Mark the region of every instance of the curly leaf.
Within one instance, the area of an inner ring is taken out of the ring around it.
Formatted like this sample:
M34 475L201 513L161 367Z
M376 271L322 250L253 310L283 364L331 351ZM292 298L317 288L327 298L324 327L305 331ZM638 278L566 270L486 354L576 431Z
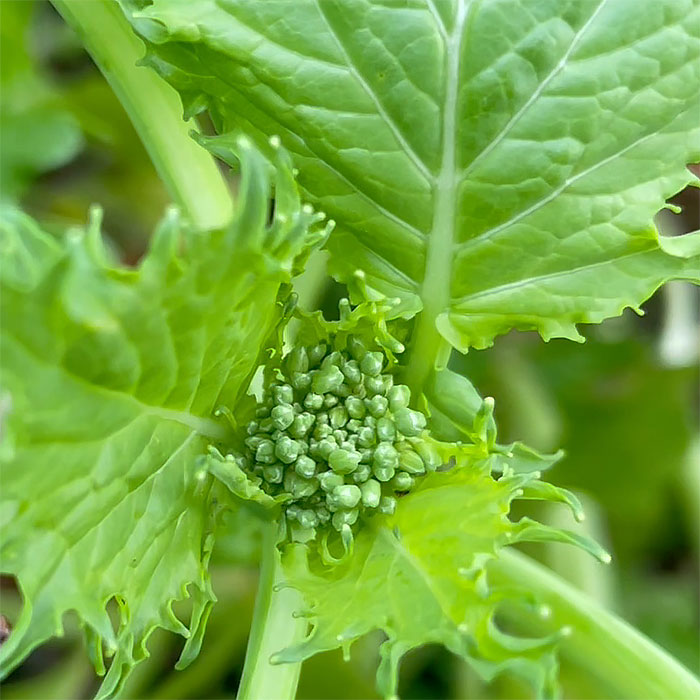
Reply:
M319 217L300 205L286 156L279 154L276 181L278 210L268 224L271 184L266 163L244 138L238 142L243 174L237 218L226 229L202 234L182 229L176 213L171 212L154 236L149 252L135 270L112 265L101 238L99 212L94 212L87 230L70 231L62 241L48 236L28 217L13 209L4 211L0 225L2 321L1 388L11 401L1 455L2 571L16 576L24 598L24 609L1 653L3 675L18 665L34 647L62 630L62 614L74 609L85 626L92 657L98 671L104 673L103 651L114 657L100 694L116 693L132 665L147 656L146 639L159 626L189 637L181 663L195 656L213 597L206 569L214 532L213 481L199 459L209 443L226 437L231 431L212 416L221 401L236 406L259 362L259 356L281 318L280 286L288 282L296 259L323 236L307 230ZM193 594L195 608L188 628L172 614L172 602ZM120 626L114 631L105 606L114 598L120 607Z
M134 14L136 27L151 41L150 63L179 90L191 112L209 107L220 136L204 140L213 152L227 159L230 130L242 128L262 146L275 133L292 153L307 197L339 222L330 244L334 273L351 284L357 267L365 271L369 287L384 295L401 297L403 311L425 310L421 333L432 348L440 336L459 349L489 346L495 336L512 328L537 330L544 337L580 338L575 324L597 322L643 303L663 281L676 277L700 280L700 260L661 244L652 220L667 199L694 179L685 164L700 159L699 99L700 7L694 0L585 0L569 3L528 0L467 0L388 3L381 0L302 0L292 3L262 3L243 0L156 0ZM122 0L127 7L147 3Z
M532 604L526 581L508 592L488 585L487 563L497 557L502 547L512 542L533 539L566 540L583 546L604 561L608 555L588 541L574 542L572 535L529 522L512 523L507 516L513 499L524 496L523 489L538 483L533 475L513 475L496 480L489 473L489 461L461 465L449 472L429 475L415 491L401 499L395 516L368 523L356 538L354 554L347 563L330 569L321 566L303 545L290 545L282 561L291 585L299 589L306 599L313 628L308 638L297 646L280 651L274 658L280 662L300 661L320 651L342 646L348 654L350 645L360 636L379 628L388 636L381 649L378 685L385 697L397 695L399 659L409 650L426 643L440 643L469 662L487 679L508 668L528 679L539 692L551 696L555 691L556 677L555 644L559 635L556 631L548 637L533 639L516 638L499 629L494 619L502 600ZM527 497L563 500L553 487L551 492L528 492Z

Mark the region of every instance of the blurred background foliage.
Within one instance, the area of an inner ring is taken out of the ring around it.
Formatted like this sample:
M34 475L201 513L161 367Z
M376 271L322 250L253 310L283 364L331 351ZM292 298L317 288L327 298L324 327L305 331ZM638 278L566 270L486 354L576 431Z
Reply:
M482 394L495 396L501 441L522 440L544 451L564 448L566 456L551 472L550 479L579 493L586 502L588 519L578 527L562 510L550 508L537 516L587 530L609 546L614 556L613 565L604 569L579 552L557 545L535 547L529 552L608 605L679 658L696 673L700 670L698 555L700 515L699 342L698 291L683 283L672 283L647 303L644 318L629 312L598 327L585 328L586 345L557 340L546 344L531 333L513 333L497 340L494 348L452 358L454 368L470 377ZM89 205L100 202L105 212L105 229L116 251L127 264L137 261L169 199L122 108L78 41L46 1L0 0L0 195L4 204L18 204L56 233L85 221ZM257 526L242 514L231 514L227 530L238 534L220 539L213 561L213 583L219 602L213 612L200 657L186 671L172 671L183 641L160 631L150 639L151 659L137 668L124 693L129 698L234 698L241 671L256 584ZM37 650L3 685L4 700L90 697L97 685L75 620L68 620L66 636ZM403 665L401 693L403 698L528 698L528 690L506 677L486 688L469 670L441 648L429 646L411 653ZM373 698L378 639L369 637L355 646L348 664L339 652L320 655L303 665L299 698ZM297 284L301 302L333 314L343 289L326 278L324 253L315 256ZM658 222L663 233L671 235L698 228L700 198L697 190L682 192L673 202L684 209L679 216L664 212ZM605 697L574 669L563 667L562 679L566 698ZM22 603L12 580L2 581L2 612L12 623Z

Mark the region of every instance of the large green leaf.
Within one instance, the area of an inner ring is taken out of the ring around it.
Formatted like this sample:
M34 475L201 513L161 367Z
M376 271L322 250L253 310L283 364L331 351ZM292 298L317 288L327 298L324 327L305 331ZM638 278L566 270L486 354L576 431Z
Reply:
M206 568L214 531L213 481L197 459L209 443L221 441L230 431L212 416L219 403L237 405L280 318L294 260L323 235L307 231L319 216L301 207L285 156L278 157L276 213L268 224L270 184L266 163L245 139L237 147L244 166L238 215L228 228L203 234L182 230L176 211L171 213L156 233L149 252L135 270L112 265L101 238L97 211L86 230L71 231L60 241L43 233L33 221L15 209L4 211L1 223L2 277L2 392L10 405L3 428L1 475L2 572L16 575L24 598L24 609L2 651L2 673L10 672L37 644L62 631L62 614L74 610L86 627L89 647L98 671L104 672L103 652L115 655L101 693L114 693L133 664L147 656L146 639L158 625L189 637L181 664L195 656L213 597ZM171 604L189 594L196 600L189 630L171 612ZM114 631L106 607L112 598L118 603L121 621Z
M497 480L490 475L491 460L465 462L458 458L459 465L450 472L429 475L417 490L401 499L395 516L375 519L359 532L353 554L346 563L331 569L318 564L303 545L289 545L283 561L290 583L304 593L313 627L309 637L297 646L279 652L277 661L300 661L316 653L342 646L348 654L352 642L372 630L382 629L388 637L382 646L378 680L379 691L388 697L395 697L398 689L398 666L403 654L426 643L440 643L469 662L487 680L506 668L528 679L539 693L549 696L555 693L557 663L554 654L558 633L545 638L527 639L515 637L502 630L495 619L501 603L533 605L525 580L507 590L491 587L488 581L488 565L505 545L524 540L550 539L580 543L605 561L608 556L593 544L527 520L514 523L507 518L514 497L553 498L570 496L550 486L551 493L540 492L537 475L508 472L508 459L501 465L509 474Z
M364 270L371 289L404 299L404 310L422 310L420 354L439 345L439 335L460 349L489 346L494 336L514 328L538 330L545 339L558 336L579 339L575 323L600 321L630 306L636 308L665 280L674 277L700 278L700 260L661 244L652 220L668 198L693 179L685 164L700 159L699 93L700 7L696 0L410 0L308 0L265 2L246 0L123 0L126 6L149 5L134 14L136 27L151 41L150 63L180 91L191 112L209 107L220 135L206 141L211 150L225 158L229 131L241 127L263 147L270 134L277 134L293 155L306 196L339 222L331 243L333 270L348 282L357 268Z

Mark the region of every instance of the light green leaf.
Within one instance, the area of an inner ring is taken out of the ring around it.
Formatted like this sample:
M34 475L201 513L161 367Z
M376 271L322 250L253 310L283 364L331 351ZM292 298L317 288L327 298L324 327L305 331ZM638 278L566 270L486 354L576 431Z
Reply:
M493 479L486 461L466 463L462 461L455 470L429 475L415 491L401 499L396 514L367 523L357 536L353 556L344 564L331 568L321 566L303 545L289 545L283 560L288 580L304 594L313 628L308 638L297 646L282 651L273 658L281 662L300 661L318 652L342 646L347 652L357 638L375 629L382 629L389 637L382 646L378 680L379 690L386 696L396 696L399 660L406 652L422 644L439 642L472 664L486 679L507 668L529 680L538 691L548 696L555 692L557 666L553 652L558 636L556 629L551 636L532 640L514 637L499 629L494 618L503 599L532 606L526 582L506 591L488 585L487 563L497 558L502 547L516 540L528 539L528 528L533 528L534 537L573 541L571 535L541 527L535 532L533 522L513 523L507 517L512 500L523 495L522 490L537 479L530 474ZM606 555L589 542L581 543L603 559ZM554 494L542 493L542 498L558 498Z
M535 329L544 337L580 338L575 324L598 322L641 304L663 282L674 277L700 280L700 258L686 256L692 245L661 246L652 219L670 197L693 179L685 164L700 159L699 93L700 7L695 0L415 0L399 4L376 0L305 0L261 3L242 0L156 0L135 14L135 25L151 42L150 63L179 90L191 112L209 107L220 136L204 140L214 153L227 158L230 130L241 127L262 146L275 133L292 153L307 197L339 222L330 244L333 271L346 282L361 267L371 291L402 298L404 312L423 310L413 354L432 357L413 361L421 387L439 345L446 340L459 349L490 346L494 336L512 328Z
M182 229L177 213L171 212L154 236L149 253L134 270L112 265L101 238L99 212L94 212L87 230L70 231L63 240L52 239L25 215L13 209L4 211L0 229L2 311L1 386L11 403L2 453L2 572L16 576L24 598L23 611L2 651L2 674L8 674L36 645L61 632L64 612L75 611L86 628L89 650L98 671L104 672L103 653L115 655L100 694L116 693L132 665L147 656L146 640L157 626L188 636L181 664L195 656L213 599L206 568L214 534L213 480L199 460L209 444L227 437L231 430L213 417L220 402L238 406L271 335L280 321L293 265L323 233L308 230L320 217L300 204L287 158L280 153L276 178L277 210L268 224L271 183L267 165L246 139L238 143L243 175L237 216L228 228L201 234ZM175 618L170 605L188 595L194 596L194 610L188 627ZM106 607L111 599L119 605L120 623L114 631Z

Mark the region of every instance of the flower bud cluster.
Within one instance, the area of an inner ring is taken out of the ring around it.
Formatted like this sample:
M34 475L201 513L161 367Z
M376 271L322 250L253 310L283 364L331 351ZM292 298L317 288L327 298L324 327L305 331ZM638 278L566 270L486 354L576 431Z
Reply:
M349 336L345 350L333 350L325 344L296 348L285 357L275 379L268 384L255 418L247 427L245 468L262 479L262 488L271 495L287 494L288 500L283 505L292 540L305 542L314 538L318 528L329 526L340 532L348 532L360 518L375 513L392 514L396 506L396 496L411 491L417 477L439 466L439 456L421 436L426 426L425 415L409 408L410 392L407 386L394 384L392 375L384 371L386 358L383 352L370 351L358 337Z

